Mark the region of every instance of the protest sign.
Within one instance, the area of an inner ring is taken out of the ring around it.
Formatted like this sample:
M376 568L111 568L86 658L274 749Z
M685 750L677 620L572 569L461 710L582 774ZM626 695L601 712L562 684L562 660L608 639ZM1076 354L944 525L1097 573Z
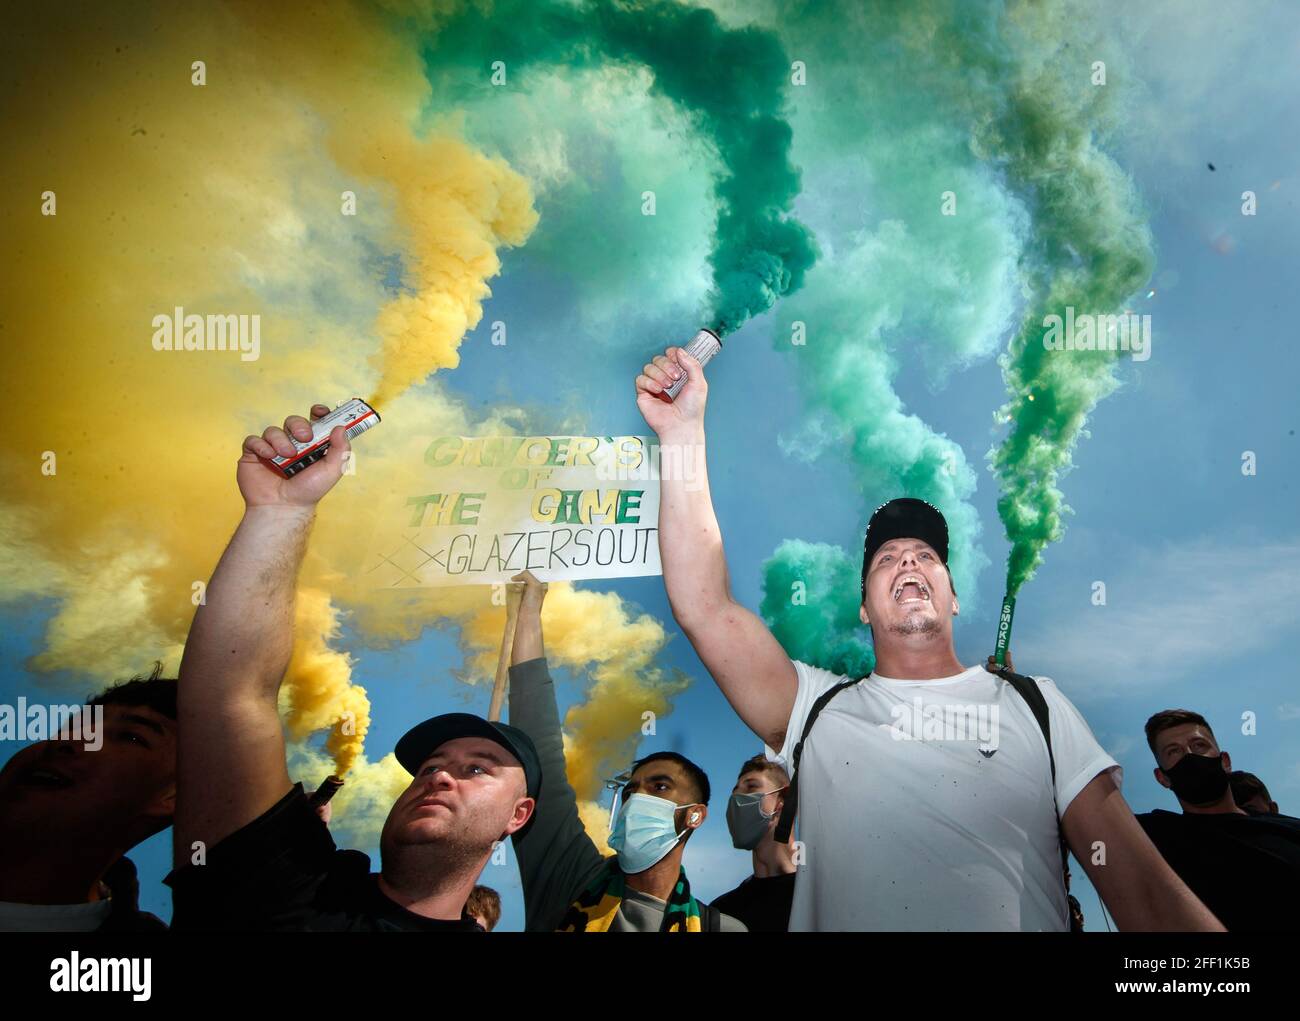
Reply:
M649 437L546 436L480 437L439 436L425 449L423 486L386 512L387 519L378 523L376 545L367 574L369 583L387 589L503 582L526 568L551 581L657 575L661 573L657 532L659 490L657 441Z

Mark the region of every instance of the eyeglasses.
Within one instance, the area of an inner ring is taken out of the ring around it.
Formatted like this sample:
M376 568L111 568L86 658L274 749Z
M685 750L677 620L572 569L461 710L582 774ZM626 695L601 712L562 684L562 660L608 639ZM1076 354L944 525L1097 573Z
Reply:
M622 792L632 777L633 769L629 768L621 773L604 781L605 789L613 791L607 832L612 833Z

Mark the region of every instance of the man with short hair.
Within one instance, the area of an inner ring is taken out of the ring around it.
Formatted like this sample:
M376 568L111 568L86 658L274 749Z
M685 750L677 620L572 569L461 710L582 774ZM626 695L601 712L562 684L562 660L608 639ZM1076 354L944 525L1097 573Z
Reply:
M287 479L270 468L266 460L296 453L290 437L309 440L312 427L306 418L294 416L245 440L236 475L247 508L197 610L179 673L179 786L175 832L175 869L166 881L174 888L174 927L228 930L406 931L482 930L464 906L497 841L520 834L532 817L542 780L535 748L518 729L459 712L437 716L415 726L398 741L394 755L414 778L390 809L381 834L382 871L372 875L368 855L338 848L301 787L290 782L276 699L292 653L295 583L319 500L339 481L350 446L342 426L332 431L328 456ZM315 405L313 419L329 414L327 406Z
M1167 709L1151 716L1145 726L1147 741L1157 764L1153 774L1160 785L1172 791L1182 809L1182 814L1157 809L1136 818L1171 867L1230 931L1293 931L1300 927L1300 820L1286 815L1251 815L1236 803L1230 783L1231 756L1220 749L1208 721L1200 714L1186 709ZM1248 886L1242 886L1242 876L1251 877Z
M1068 930L1069 920L1059 841L1062 834L1123 929L1216 929L1221 927L1172 872L1143 834L1119 791L1120 767L1098 744L1079 713L1050 680L963 666L954 651L952 629L959 607L947 567L948 529L938 509L911 497L888 502L873 514L865 536L859 617L872 633L877 668L857 681L791 659L761 620L733 598L704 458L707 386L700 363L680 348L670 348L645 366L636 381L637 405L662 445L692 469L661 479L659 533L664 582L675 619L737 713L793 775L786 812L798 798L799 837L807 856L796 875L790 930ZM1098 840L1108 848L1103 868L1092 851ZM667 386L685 380L673 401L663 398Z
M744 762L728 803L727 820L734 847L751 852L753 872L738 887L714 900L714 906L742 921L751 932L787 932L794 890L796 870L790 836L778 843L774 836L784 804L790 777L783 767L760 754Z
M1235 803L1249 814L1262 815L1280 815L1277 802L1273 800L1267 788L1261 779L1252 773L1235 769L1230 775L1230 786Z
M744 924L696 900L682 863L686 843L707 817L711 790L706 773L690 760L675 752L655 752L636 761L622 792L622 801L607 842L616 855L604 857L586 832L579 813L576 793L567 780L562 734L555 693L544 654L540 614L547 586L526 570L512 580L523 585L509 671L509 710L511 722L533 738L549 783L528 840L515 840L525 902L525 926L528 931L619 932L657 932L744 931Z
M21 748L0 770L0 931L146 931L166 929L164 922L139 908L136 868L125 852L171 825L176 799L176 681L161 677L161 662L151 674L114 685L87 703L103 709L102 744L93 750L68 733Z

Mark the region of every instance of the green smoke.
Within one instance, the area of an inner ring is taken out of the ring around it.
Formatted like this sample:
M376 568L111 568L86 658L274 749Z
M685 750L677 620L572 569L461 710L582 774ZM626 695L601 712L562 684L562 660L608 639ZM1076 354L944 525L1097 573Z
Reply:
M1022 69L1003 111L978 137L979 148L1004 168L1010 185L1023 196L1034 219L1035 243L1027 254L1027 276L1034 293L1028 312L1001 363L1010 397L999 414L1012 425L1008 436L990 456L1004 491L998 506L1010 544L1006 588L1013 597L1042 561L1043 548L1063 535L1064 498L1057 484L1093 407L1118 386L1114 368L1121 355L1110 351L1048 351L1043 344L1044 317L1073 307L1077 313L1100 315L1114 313L1150 276L1154 263L1153 239L1130 178L1099 146L1111 115L1117 62L1108 60L1108 85L1093 85L1089 79L1091 61L1105 48L1069 29L1062 9L1020 3L1015 9L1019 49L1034 60Z
M786 539L764 565L764 596L759 610L789 657L856 678L870 672L874 665L874 655L859 618L859 564L839 547Z
M1056 482L1092 406L1115 386L1113 353L1043 351L1042 316L1073 304L1078 312L1108 313L1132 293L1151 271L1151 241L1130 184L1099 146L1112 93L1089 82L1092 59L1106 59L1113 77L1119 56L1089 35L1086 10L1060 3L969 4L954 0L918 0L908 3L810 4L780 21L787 51L808 61L809 97L797 105L795 159L807 169L807 196L833 196L832 218L800 205L826 253L802 293L781 307L777 345L790 345L789 326L804 322L807 346L795 350L812 419L788 444L792 451L831 447L853 458L863 493L863 522L875 505L897 495L918 496L938 505L950 522L953 578L966 610L973 604L975 574L987 561L978 545L979 520L970 502L976 481L959 448L905 411L893 388L897 351L918 357L934 382L990 353L1008 331L1014 337L1001 363L1012 398L998 418L1014 423L1007 441L991 459L1005 490L998 506L1011 543L1008 588L1012 595L1041 559L1041 547L1061 535L1062 498ZM782 638L831 670L863 660L855 619L861 554L786 542L766 564L764 615ZM795 605L788 594L796 576L832 602L824 609ZM939 195L949 191L956 200L956 216L939 217ZM810 571L841 579L846 588L832 590ZM844 213L857 207L871 210L869 222Z
M774 340L795 362L810 417L784 439L787 455L810 457L826 451L850 459L861 495L860 525L881 502L906 494L939 506L950 526L950 568L965 612L976 607L978 573L990 562L980 547L980 518L972 502L978 478L960 446L909 412L893 386L902 361L920 362L934 387L974 361L993 357L1015 318L1020 254L1029 224L997 173L972 152L970 122L957 95L980 84L981 67L932 51L933 25L948 24L958 35L979 37L989 32L984 16L972 17L969 4L954 3L809 5L799 16L782 20L785 48L807 63L809 82L794 119L796 161L805 168L806 189L798 212L815 230L824 253L802 292L781 305ZM869 670L871 653L858 617L862 533L856 532L847 549L785 541L765 564L763 614L791 655L835 671ZM807 605L792 601L791 584L800 579L807 585ZM943 216L943 193L957 196L957 216ZM802 323L802 344L791 340Z
M810 232L789 214L800 187L799 173L790 159L791 131L783 115L790 63L772 33L756 28L728 29L711 10L666 2L619 3L607 0L568 4L531 0L509 0L486 6L455 5L438 18L425 58L437 95L459 103L493 86L486 84L491 63L501 61L508 86L527 89L531 70L562 67L567 75L622 64L649 69L651 93L667 99L685 113L707 149L713 171L716 218L709 261L712 280L705 319L721 334L732 332L800 287L817 254ZM599 210L592 210L592 226L599 230Z
M700 267L712 277L710 319L725 331L784 295L773 341L791 357L809 409L808 420L785 434L786 453L809 458L826 451L850 459L859 484L862 522L885 499L906 494L935 502L950 521L954 581L966 612L974 607L978 574L986 563L973 501L976 476L961 448L911 413L893 387L900 365L921 365L932 388L1011 341L1004 372L1013 398L1002 413L1014 423L1007 442L992 459L1006 492L999 507L1012 543L1011 571L1023 581L1046 542L1060 535L1061 496L1055 485L1088 410L1114 386L1111 354L1043 353L1038 334L1046 311L1111 311L1145 274L1125 262L1128 249L1149 254L1149 241L1124 177L1097 147L1118 59L1086 36L1087 10L1058 3L971 4L962 0L794 4L714 1L723 18L682 5L509 3L473 10L458 5L432 32L427 59L436 100L470 109L483 111L500 146L556 186L529 250L573 270L583 302L633 309L639 322L658 320L690 293ZM836 556L785 543L768 563L763 612L782 640L820 664L865 662L856 612L861 535L855 533ZM538 141L549 124L577 144L583 173L565 175ZM647 232L632 201L648 177L661 196L659 229ZM624 126L610 109L637 90L671 101L649 126L650 105L632 107ZM702 151L713 157L711 209L689 167ZM1093 58L1108 60L1112 84L1100 89L1087 80ZM714 208L719 219L705 260L698 223ZM505 63L509 82L496 90L485 82L491 60ZM808 232L790 217L791 209L814 230L824 256L813 266ZM806 63L807 85L790 85L790 60ZM940 195L955 194L958 215L941 216ZM807 585L808 603L790 603L794 581ZM583 133L574 111L593 110L591 129ZM796 322L806 329L804 346L790 344ZM510 108L509 95L545 97ZM677 147L660 155L655 146L665 137Z

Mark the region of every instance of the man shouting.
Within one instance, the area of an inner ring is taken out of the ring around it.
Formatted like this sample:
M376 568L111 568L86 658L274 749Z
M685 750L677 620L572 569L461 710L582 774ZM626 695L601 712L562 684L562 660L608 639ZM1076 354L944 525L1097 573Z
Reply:
M1100 747L1074 706L1047 679L1027 680L1026 695L982 666L965 667L953 652L952 620L960 610L947 567L948 535L941 513L919 500L894 500L873 514L865 537L859 617L872 631L877 669L857 681L790 659L760 619L733 598L705 465L706 382L699 363L679 348L670 348L644 367L636 382L637 404L665 451L692 470L663 474L659 531L665 585L675 618L735 711L793 775L786 806L797 799L803 857L797 873L789 930L1067 930L1069 926L1060 839L1062 834L1123 929L1221 929L1217 921L1172 872L1144 834L1119 791L1120 767ZM684 375L687 383L671 404L660 395Z

